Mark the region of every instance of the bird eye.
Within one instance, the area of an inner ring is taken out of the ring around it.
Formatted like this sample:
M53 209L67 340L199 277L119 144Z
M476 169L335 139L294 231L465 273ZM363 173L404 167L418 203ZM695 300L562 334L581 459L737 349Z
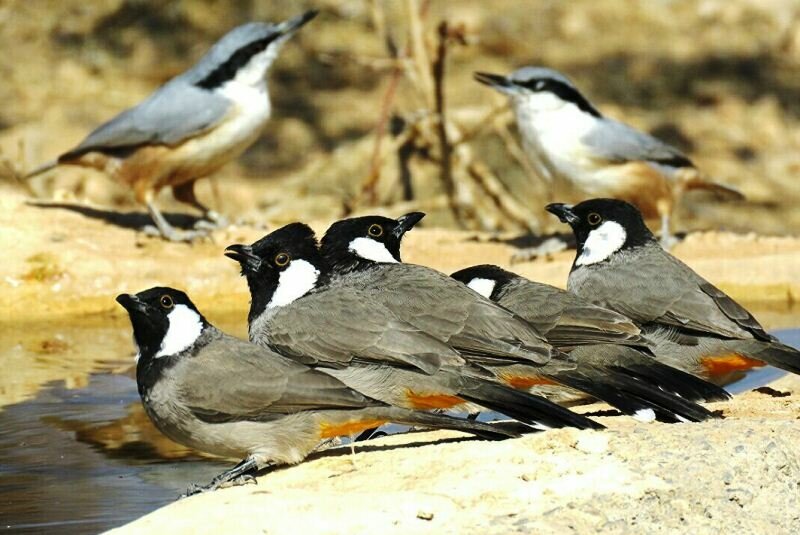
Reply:
M160 299L160 303L163 308L165 309L169 309L173 308L174 304L173 299L168 295L163 295Z
M274 264L279 267L284 267L290 262L291 258L289 254L284 252L282 252L277 254L274 258Z
M545 82L541 80L539 81L537 81L535 85L535 90L542 90L545 86Z
M383 228L379 225L378 224L374 224L370 226L368 230L368 234L373 237L378 237L382 236L384 232Z
M602 220L602 218L599 214L595 213L590 213L587 218L587 222L588 221L590 225L595 226L599 224Z

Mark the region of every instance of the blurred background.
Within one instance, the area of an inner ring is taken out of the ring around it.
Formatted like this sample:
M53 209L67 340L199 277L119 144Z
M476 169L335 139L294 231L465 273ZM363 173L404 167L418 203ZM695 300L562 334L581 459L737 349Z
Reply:
M6 172L28 170L77 144L92 128L140 100L165 81L189 67L227 30L248 20L283 20L311 7L321 9L321 15L287 44L269 74L274 113L263 135L240 159L198 184L199 197L239 221L278 224L299 219L328 220L381 207L397 212L409 207L430 212L426 225L520 232L556 229L556 223L541 211L547 193L525 164L505 99L472 80L474 70L504 73L523 65L545 65L565 72L603 113L650 132L685 151L712 179L741 188L749 202L720 205L692 193L678 210L678 229L718 228L788 235L800 229L798 176L800 164L800 2L789 0L495 1L353 0L345 1L191 0L164 2L157 0L2 0L0 8L0 102L0 163ZM65 167L31 181L32 190L42 198L134 209L132 194L95 171ZM446 118L444 138L433 120L440 107ZM164 191L159 202L169 209L184 210ZM558 199L578 200L574 193L561 186L555 194ZM442 149L452 152L452 168L443 171Z

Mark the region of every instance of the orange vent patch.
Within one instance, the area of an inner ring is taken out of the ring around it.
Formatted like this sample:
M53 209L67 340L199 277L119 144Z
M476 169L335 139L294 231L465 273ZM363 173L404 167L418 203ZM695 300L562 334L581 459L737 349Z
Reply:
M534 386L549 385L556 385L559 384L547 378L538 376L515 376L508 375L502 376L502 380L514 388L519 389L527 389Z
M419 410L448 409L464 403L464 400L456 396L443 394L429 394L427 395L419 394L411 390L406 390L406 397L413 408Z
M386 423L386 420L370 419L368 420L352 421L340 424L332 424L322 423L320 427L320 434L321 438L331 438L341 436L348 436L355 435L365 430L378 427Z
M723 375L730 372L748 370L757 367L765 366L765 362L737 354L733 353L729 354L701 358L701 364L707 373L711 376Z

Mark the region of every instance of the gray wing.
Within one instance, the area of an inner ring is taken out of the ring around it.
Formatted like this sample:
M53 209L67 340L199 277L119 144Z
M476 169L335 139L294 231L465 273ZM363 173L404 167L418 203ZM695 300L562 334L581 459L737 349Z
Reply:
M369 270L363 273L356 283L362 286L370 299L379 300L398 317L456 348L460 351L489 358L493 357L521 359L528 363L543 364L550 360L551 348L534 327L510 311L484 298L455 279L426 267L410 264L382 264L380 269Z
M346 409L361 408L376 404L376 402L347 387L336 378L239 339L224 335L225 345L224 350L217 344L207 346L196 357L184 359L183 364L175 373L182 373L180 395L183 401L199 419L210 422L245 420L269 420L288 414L314 409Z
M637 130L623 123L603 117L593 129L583 136L582 141L592 148L592 152L595 157L613 163L623 163L631 161L646 161L657 164L672 167L695 167L690 159L677 149L643 132Z
M276 313L269 325L269 343L279 351L318 363L339 367L346 365L354 359L413 366L429 374L436 372L443 364L464 364L463 360L457 351L409 323L400 319L377 301L364 299L357 293L346 287L333 286L320 293L311 293L298 302L298 306L284 307Z
M531 281L520 277L502 289L497 302L516 313L539 329L550 343L560 348L579 345L606 343L642 345L645 341L639 336L640 330L630 319L614 311L594 305L571 293L552 286Z
M714 334L723 337L745 339L754 337L768 340L772 339L749 313L725 294L655 243L639 249L635 257L605 264L599 269L578 268L570 276L570 288L580 295L602 306L608 307L627 316L641 324L656 323L675 328Z
M147 144L158 144L173 145L206 131L221 121L227 112L230 105L228 100L211 92L186 83L180 79L175 79L158 89L139 105L124 111L96 129L77 147L59 157L60 162L71 160L91 151L100 151L139 146Z

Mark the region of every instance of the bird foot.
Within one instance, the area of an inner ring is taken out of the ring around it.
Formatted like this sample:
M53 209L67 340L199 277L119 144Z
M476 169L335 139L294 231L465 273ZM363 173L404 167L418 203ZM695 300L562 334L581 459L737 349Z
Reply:
M195 223L194 228L199 229L213 230L223 228L229 226L229 222L227 218L217 212L212 210L209 210L203 214L203 218L199 220Z
M681 240L677 236L673 235L666 236L661 236L660 243L663 249L669 250L679 243Z
M548 256L552 254L566 250L568 246L567 242L557 237L553 237L544 241L536 247L522 249L513 254L510 260L512 264L525 262L533 260L542 256Z
M205 239L209 238L209 230L205 229L186 230L182 230L171 228L167 231L162 233L158 228L152 225L148 225L142 228L142 231L145 235L155 237L160 237L168 241L175 242L193 242L201 239Z
M205 486L195 484L191 484L184 493L180 495L179 499L182 499L216 489L213 483Z
M227 481L213 481L207 485L204 486L195 484L191 484L183 494L178 498L181 499L195 495L217 490L218 489L238 486L242 486L248 484L258 484L257 479L253 476L248 474L244 474Z
M251 484L257 485L258 482L255 476L248 474L243 474L229 481L220 484L217 488L224 488L240 486Z

